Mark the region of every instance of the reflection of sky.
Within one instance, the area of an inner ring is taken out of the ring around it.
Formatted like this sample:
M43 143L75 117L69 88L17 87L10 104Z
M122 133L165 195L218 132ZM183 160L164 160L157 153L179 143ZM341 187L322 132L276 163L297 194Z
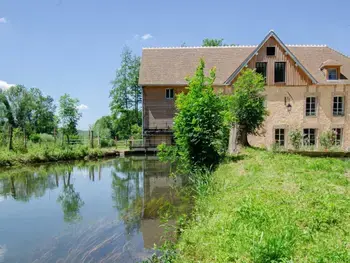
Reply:
M0 262L2 262L0 263L5 262L4 260L5 256L4 258L6 252L7 252L6 246L4 245L0 245Z
M4 197L2 196L0 196L0 202L4 201Z

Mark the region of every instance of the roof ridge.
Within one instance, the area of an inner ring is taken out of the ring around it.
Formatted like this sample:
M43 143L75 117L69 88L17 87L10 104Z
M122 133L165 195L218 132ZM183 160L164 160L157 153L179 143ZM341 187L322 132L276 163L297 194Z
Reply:
M255 48L259 45L235 45L233 46L189 46L179 47L175 46L171 47L144 47L141 49L207 49L205 48L211 49L220 48L218 49L233 48ZM327 45L323 44L288 44L285 46L290 47L328 47Z
M236 45L234 46L193 46L175 47L177 46L171 47L144 47L141 49L194 49L194 48L198 49L198 48L202 49L206 49L206 48L210 49L221 48L219 49L232 48L253 48L258 46L256 45Z
M350 56L348 56L337 50L331 47L327 47L330 49L338 53L348 59L350 59Z
M323 44L286 44L287 47L327 47L327 45Z

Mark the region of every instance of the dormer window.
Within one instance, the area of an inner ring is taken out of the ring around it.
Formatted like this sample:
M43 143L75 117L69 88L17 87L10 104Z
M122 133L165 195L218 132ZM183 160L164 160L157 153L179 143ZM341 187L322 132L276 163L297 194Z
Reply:
M320 68L321 70L324 74L326 78L326 79L331 81L334 80L338 80L340 77L341 68L342 64L337 61L330 59L327 60L321 64Z
M336 68L328 68L328 80L337 80L338 78L338 72Z
M275 56L275 47L267 47L266 54L267 52L267 56Z

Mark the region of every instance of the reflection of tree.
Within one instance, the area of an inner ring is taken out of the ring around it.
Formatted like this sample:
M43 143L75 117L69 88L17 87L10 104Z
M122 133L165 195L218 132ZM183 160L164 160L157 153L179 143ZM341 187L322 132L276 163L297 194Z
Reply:
M142 198L140 188L140 171L142 171L142 161L136 161L128 159L120 159L114 163L114 171L112 171L112 191L113 189L112 198L115 202L115 206L120 213L121 218L124 222L126 226L126 232L129 234L136 230L140 228L141 221L142 205Z
M47 189L53 189L56 187L55 178L53 175L45 176L32 172L23 172L25 173L20 173L16 175L11 175L6 178L2 178L0 181L0 196L12 196L16 200L25 202L29 201L33 197L40 197L44 195Z
M84 204L80 197L80 194L76 192L73 185L70 181L71 177L71 171L69 171L68 174L63 176L63 191L59 196L57 200L57 202L61 203L61 205L64 215L64 220L67 222L74 222L78 221L82 218L81 217L79 213L81 208Z

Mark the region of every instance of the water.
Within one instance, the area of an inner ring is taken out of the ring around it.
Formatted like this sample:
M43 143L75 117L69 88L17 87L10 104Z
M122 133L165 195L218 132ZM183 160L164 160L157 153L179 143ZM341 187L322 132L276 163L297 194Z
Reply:
M178 189L183 183L182 178L170 178L171 167L153 158L123 158L111 160L106 160L96 163L82 163L47 165L0 171L5 177L0 180L0 262L37 262L138 262L153 254L153 245L159 243L160 237L164 234L158 214L162 210L182 213L186 209L182 199L178 193Z

